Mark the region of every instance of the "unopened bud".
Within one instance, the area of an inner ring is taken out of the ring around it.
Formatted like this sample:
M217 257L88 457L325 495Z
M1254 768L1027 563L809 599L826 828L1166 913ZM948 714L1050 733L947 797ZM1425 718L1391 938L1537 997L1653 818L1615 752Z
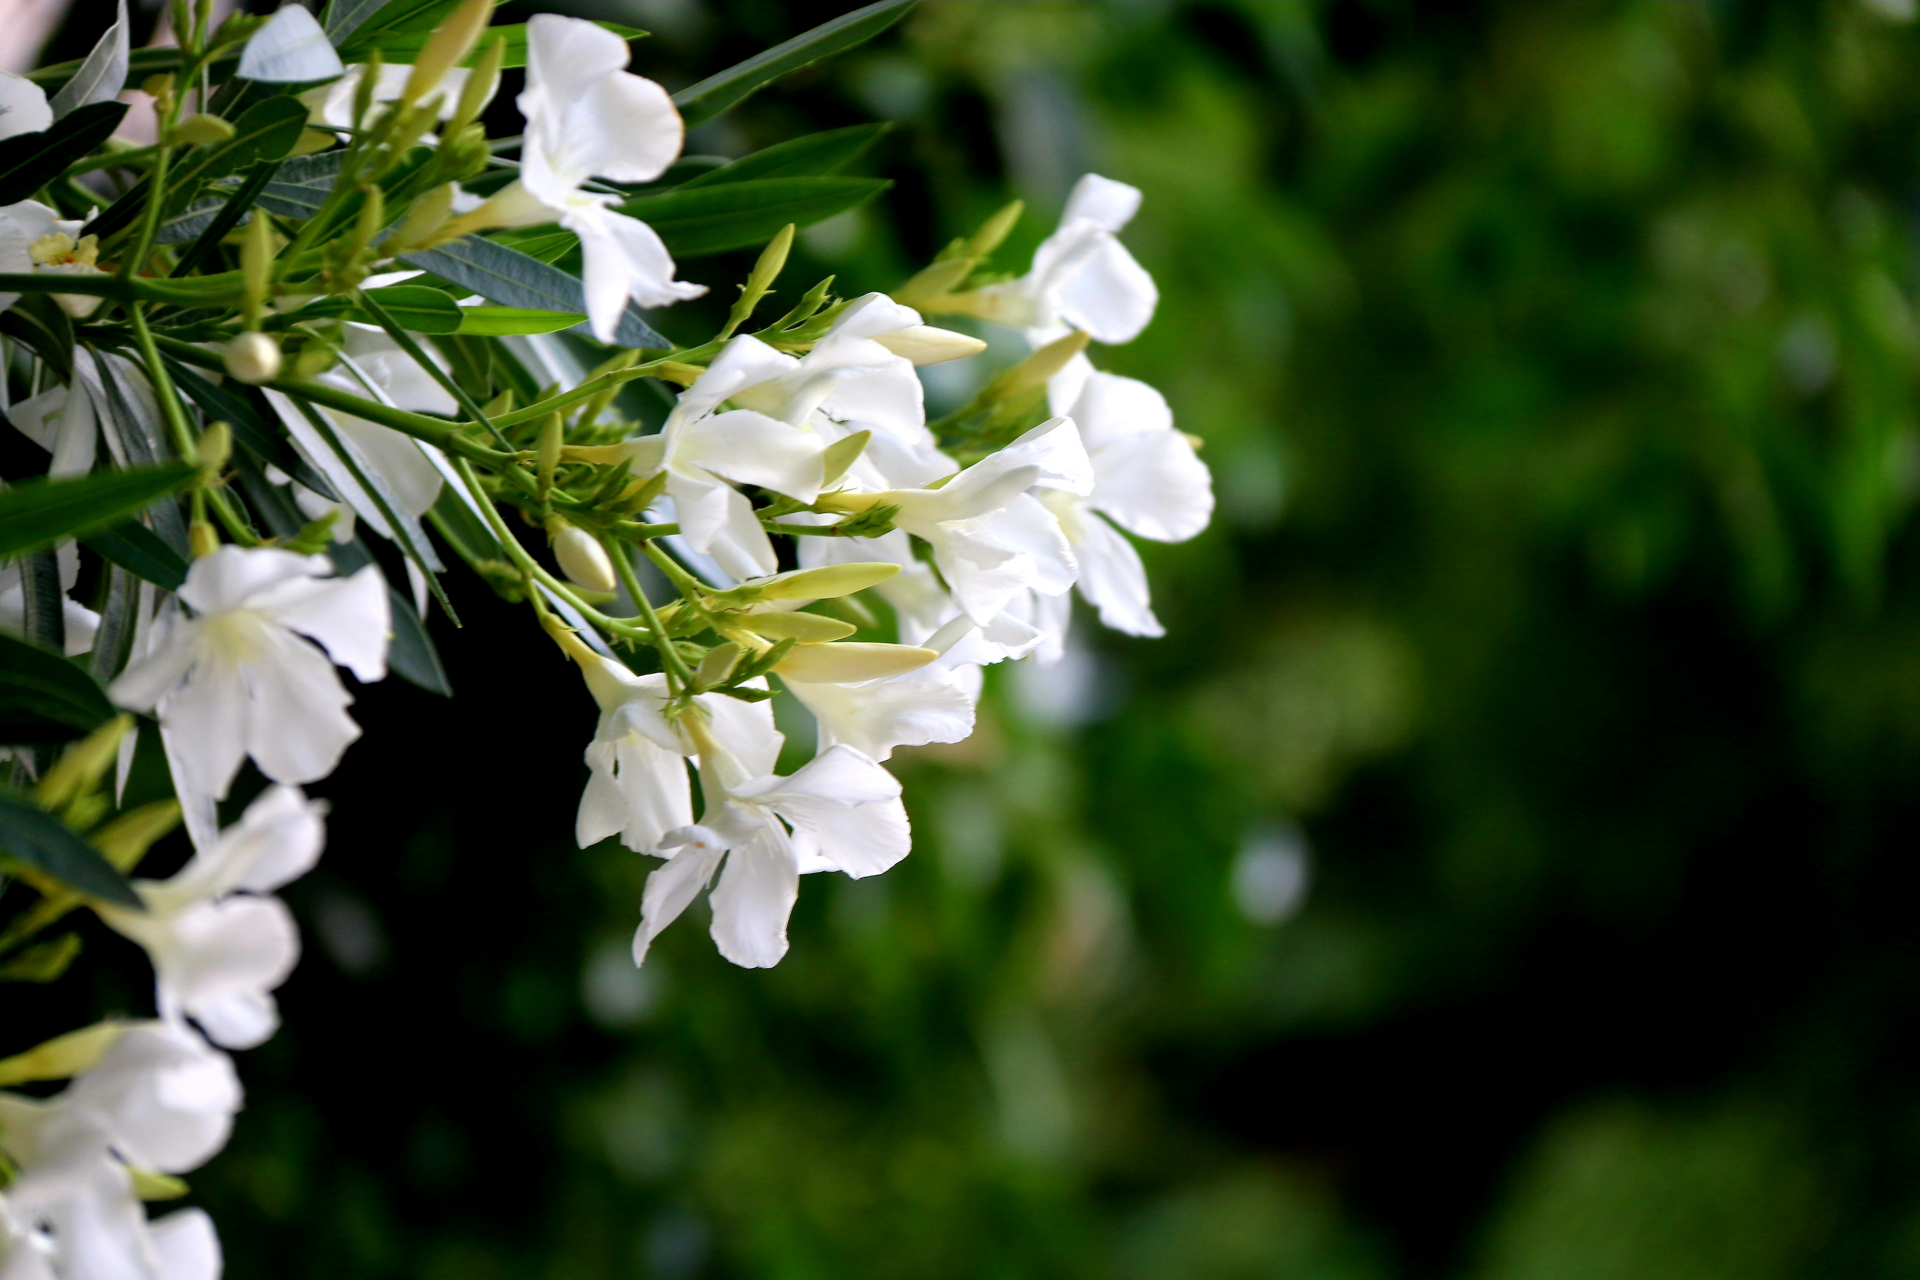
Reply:
M280 349L273 337L257 331L239 334L229 342L224 357L226 371L237 380L250 385L262 385L279 377L283 363Z
M985 350L987 345L984 341L958 332L927 325L916 325L890 333L878 335L873 340L896 355L907 359L916 366L929 365L972 356Z
M983 258L992 254L1001 244L1017 223L1024 210L1024 202L1016 200L997 211L978 229L967 245L968 256Z
M748 586L760 600L815 600L852 594L893 578L900 572L900 565L888 562L861 562L826 566L787 572Z
M209 145L224 142L233 138L235 134L234 126L218 116L206 113L197 113L180 122L169 134L168 140L171 145Z
M439 87L447 72L464 60L472 50L492 16L495 0L464 0L426 41L416 59L401 98L403 106L413 106Z
M558 411L548 414L542 426L537 446L537 475L540 492L544 496L551 489L564 444L564 426L562 416Z
M65 806L94 784L117 758L120 742L132 724L132 717L122 714L107 721L81 741L67 748L60 760L48 771L35 789L36 797L43 808L55 810Z
M217 421L208 426L202 433L197 448L199 464L208 475L216 476L225 469L231 457L232 437L228 423Z
M784 677L804 683L857 683L900 674L923 667L937 659L939 654L931 649L903 645L849 642L822 644L799 644L773 668Z
M124 1028L120 1022L107 1021L56 1037L32 1049L0 1061L0 1086L12 1086L26 1083L70 1078L93 1067L119 1037Z
M856 633L857 627L844 621L801 611L768 611L748 614L732 620L735 626L770 640L791 639L807 644L819 644L843 639Z
M272 226L262 210L255 210L242 237L241 260L245 318L250 327L255 323L270 292L275 251Z
M604 548L586 532L572 525L556 520L550 526L554 555L564 575L574 583L595 592L613 592L618 585L612 564Z
M212 554L219 549L220 543L217 534L212 525L202 519L190 523L188 534L190 554L196 559L203 558Z
M505 50L505 38L497 32L489 41L464 85L451 123L446 133L457 133L476 120L497 89Z
M399 252L407 248L424 244L444 225L450 215L454 191L452 183L444 183L417 200L394 233L388 252Z
M706 371L700 367L676 361L662 361L654 368L655 376L688 387Z
M823 451L822 458L823 469L822 488L839 480L864 451L872 436L871 430L861 430L834 442Z

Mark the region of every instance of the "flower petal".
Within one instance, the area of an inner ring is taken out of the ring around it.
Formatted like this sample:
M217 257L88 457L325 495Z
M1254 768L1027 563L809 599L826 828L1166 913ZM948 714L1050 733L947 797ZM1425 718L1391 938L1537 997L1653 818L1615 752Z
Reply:
M675 463L684 460L737 483L752 484L809 503L817 497L822 483L824 443L818 435L744 408L718 414L686 427L675 444Z
M684 138L684 124L666 89L652 80L626 72L615 72L593 82L567 116L564 145L582 170L617 183L640 183L654 180L679 156Z
M1097 451L1093 461L1098 480L1091 505L1134 534L1159 541L1178 542L1196 536L1208 526L1214 506L1210 472L1183 435L1172 431L1130 438Z
M376 566L366 565L347 578L312 579L301 583L288 582L258 594L256 607L288 628L308 636L322 644L334 662L347 667L365 684L384 679L391 622L389 594Z
M248 751L265 775L278 783L301 784L321 779L332 771L346 747L360 735L360 729L344 710L352 701L327 659L315 646L276 626L267 631L268 654L246 668L245 736Z
M778 963L788 949L786 926L798 894L798 871L784 836L763 829L750 841L731 850L719 882L710 897L713 914L710 933L722 955L734 964L750 968L768 968Z
M671 850L667 863L649 874L643 894L642 921L633 941L633 957L636 965L643 963L652 940L680 915L711 879L726 849L724 841L708 828L690 825L668 836L662 846Z

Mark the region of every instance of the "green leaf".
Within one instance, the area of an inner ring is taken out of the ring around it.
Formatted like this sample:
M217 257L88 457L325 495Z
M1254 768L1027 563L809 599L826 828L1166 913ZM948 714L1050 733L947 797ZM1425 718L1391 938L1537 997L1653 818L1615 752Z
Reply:
M526 66L527 50L527 27L522 23L497 25L487 28L475 48L460 65L468 67L476 65L488 43L497 36L504 39L502 68L518 68ZM431 32L420 31L392 36L378 42L384 60L391 63L413 63ZM648 32L613 22L600 21L595 24L629 41L646 37Z
M462 313L458 333L477 336L503 336L550 333L570 328L584 322L585 316L580 314L508 307L473 306L457 308Z
M142 901L119 872L98 852L51 815L16 793L0 790L0 851L18 863L29 866L91 897L136 910L145 910Z
M692 257L762 244L790 222L804 228L869 200L892 185L883 179L840 177L789 177L747 180L678 190L628 201L619 210L652 225L675 257Z
M202 260L212 253L222 239L238 225L251 209L276 173L277 161L263 161L255 165L239 188L222 202L218 211L200 230L194 244L183 254L170 275L176 278L185 276L198 267Z
M404 255L401 260L509 308L586 314L584 295L579 279L528 254L477 236L469 236L438 248ZM616 346L665 349L673 345L646 324L637 307L629 303L616 332Z
M125 103L101 102L79 107L43 131L16 135L0 142L0 205L13 204L30 197L42 186L59 175L70 163L91 153L111 136L128 109Z
M379 49L386 61L405 61L404 57L386 56L408 48L408 39L413 38L412 48L417 50L426 36L439 27L458 5L461 0L392 0L368 13L366 5L344 0L336 30L334 17L329 16L327 30L345 62L363 62L372 50Z
M285 216L304 219L311 216L321 208L340 173L344 152L336 150L305 156L294 157L284 162L261 192L258 203L272 212Z
M171 591L177 591L185 580L189 566L186 560L163 540L137 520L130 520L82 537L79 541L106 559L139 577Z
M79 934L70 932L49 941L37 944L19 952L0 965L0 981L14 982L48 983L61 977L81 950L82 944Z
M426 334L447 334L461 330L463 311L444 290L422 285L400 284L369 291L375 301L403 328L410 332ZM376 323L371 317L356 310L352 317L367 323Z
M195 475L194 467L174 463L128 470L107 471L73 479L33 479L0 492L0 556L9 556L115 523L184 485Z
M75 337L71 320L49 294L29 294L23 296L11 307L0 313L0 333L25 344L50 367L59 381L70 384L72 380Z
M863 44L899 21L911 7L914 0L880 0L815 28L675 94L673 100L689 128L724 112L769 82L824 58Z
M63 741L85 735L113 716L114 710L100 686L78 666L57 653L0 632L0 742L11 744Z
M389 666L393 672L426 691L448 697L452 697L452 690L437 650L413 603L390 585L389 590L392 631L388 653Z
M331 501L339 500L330 483L291 446L278 422L261 415L247 392L230 385L216 385L178 361L166 358L165 365L176 386L198 405L210 421L227 421L236 441L256 458L273 465L303 485Z
M832 176L862 155L892 127L888 123L877 123L821 132L778 144L695 176L679 186L678 191L715 184L737 182L749 179Z
M254 104L234 122L235 136L215 147L207 149L181 169L173 180L182 192L199 183L226 176L261 161L272 162L285 159L306 127L309 109L294 96L279 96ZM183 206L177 194L171 202L177 208Z

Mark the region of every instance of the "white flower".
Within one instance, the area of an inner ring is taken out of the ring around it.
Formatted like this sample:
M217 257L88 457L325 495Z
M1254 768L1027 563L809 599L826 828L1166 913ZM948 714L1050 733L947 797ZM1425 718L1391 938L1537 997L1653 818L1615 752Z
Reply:
M12 274L64 273L69 274L103 274L94 261L98 249L94 237L79 235L85 221L61 219L54 210L31 199L0 208L0 271ZM54 295L64 311L76 318L83 318L99 307L102 299L89 295ZM0 293L0 312L12 307L21 296L17 293ZM12 116L0 113L0 138L12 135L5 133L5 123ZM4 82L0 82L0 111L6 110ZM8 74L6 81L19 79Z
M629 297L645 308L701 296L706 287L673 279L675 266L660 236L643 222L614 210L621 196L582 189L593 176L616 182L641 183L657 178L680 153L685 128L667 92L657 83L625 71L631 56L623 39L589 21L540 13L528 21L526 87L516 101L526 121L519 178L471 215L476 226L530 226L555 221L579 237L584 255L583 283L590 327L598 339L610 342Z
M156 713L185 773L176 783L196 794L223 798L244 757L250 756L269 779L300 784L325 777L360 731L344 710L352 701L331 666L337 660L365 683L384 678L390 622L386 585L372 565L342 580L323 577L332 568L323 557L305 557L280 549L225 546L193 563L179 595L194 616L170 615L151 652L130 664L109 690L120 706Z
M96 1063L79 1076L59 1098L63 1122L97 1126L119 1157L132 1166L172 1173L188 1173L224 1147L244 1094L230 1059L181 1026L157 1022L133 1025L124 1030Z
M1057 417L1033 429L1002 450L965 469L939 489L897 489L856 496L836 495L836 501L854 511L876 506L897 506L896 527L926 541L959 607L978 624L988 625L1017 594L1029 589L1053 596L1071 589L1077 572L1076 561L1054 515L1026 491L1037 486L1087 494L1094 484L1091 466L1072 420Z
M983 318L1023 330L1036 348L1062 336L1069 328L1083 331L1104 344L1131 342L1151 320L1159 295L1152 279L1116 237L1138 209L1142 193L1128 185L1088 173L1074 186L1057 231L1037 248L1029 274L1017 280L976 290L966 297L967 309Z
M15 403L7 411L7 416L19 431L53 456L47 473L56 477L84 475L91 471L96 455L98 440L97 418L91 398L82 390L57 385L26 400Z
M986 658L973 621L961 615L926 640L924 647L940 655L931 662L914 670L875 679L844 681L809 681L781 672L782 682L816 718L820 752L842 743L877 761L887 761L895 747L957 742L971 735L981 683L977 665Z
M684 391L659 434L632 439L596 455L607 461L630 457L636 478L666 471L666 495L671 498L682 535L695 551L713 556L724 571L737 578L771 575L779 568L771 545L748 498L728 483L752 484L809 503L817 497L823 478L823 440L814 432L752 409L715 410L737 393L765 382L775 366L766 357L780 355L750 336L734 339L700 378Z
M328 84L300 93L300 101L308 106L310 122L340 128L357 127L352 118L353 104L366 71L365 64L349 64L342 76ZM401 98L413 70L412 65L401 63L382 63L371 98L374 105L396 102ZM439 86L440 99L438 115L442 121L451 119L457 108L471 70L455 67L445 72Z
M53 122L53 112L45 93L37 84L23 76L11 73L0 73L0 140L26 133L45 131Z
M1174 429L1171 409L1157 390L1137 380L1093 371L1081 384L1070 410L1087 448L1095 480L1091 492L1081 496L1056 487L1037 494L1059 522L1080 568L1075 588L1097 610L1104 625L1129 634L1156 637L1165 633L1152 611L1146 571L1136 550L1113 526L1154 541L1179 542L1195 536L1207 527L1214 506L1210 473L1186 437ZM1071 614L1067 596L1036 597L1015 610L1046 635L1037 659L1047 664L1059 658Z
M639 852L654 852L668 832L692 823L693 815L686 760L699 749L684 724L663 714L669 702L664 675L636 675L619 663L582 647L569 646L602 712L586 757L591 772L578 812L575 835L581 848L618 833L624 846ZM748 703L722 695L699 695L692 700L705 722L705 731L733 758L755 773L771 772L783 741L767 703Z
M218 1043L233 1048L248 1048L267 1040L279 1023L271 991L285 980L299 957L299 936L291 915L271 891L307 872L317 860L324 841L321 807L287 786L270 787L250 805L241 819L167 881L140 880L133 883L147 909L138 913L103 906L102 915L113 928L140 943L148 952L155 971L160 1011L164 1018L192 1017Z
M661 844L669 860L649 876L643 896L642 923L634 939L635 963L642 962L653 938L684 911L726 861L710 900L714 914L710 932L723 956L742 967L771 967L786 953L786 925L798 892L799 874L837 869L857 878L885 871L910 852L910 832L897 781L875 762L849 746L833 746L791 776L746 777L739 761L729 759L724 750L704 749L700 758L709 804L701 823L670 834Z

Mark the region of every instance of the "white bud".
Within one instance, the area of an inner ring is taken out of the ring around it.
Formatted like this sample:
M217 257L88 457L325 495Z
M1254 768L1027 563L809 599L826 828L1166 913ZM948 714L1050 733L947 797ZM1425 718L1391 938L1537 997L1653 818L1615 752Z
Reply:
M236 336L228 345L223 359L228 373L237 380L252 385L260 385L271 381L281 373L282 357L278 343L271 337L261 332L247 332Z
M613 567L603 547L586 532L566 524L553 533L553 549L557 562L566 577L578 585L596 592L613 592L617 585Z
M889 333L878 335L873 339L896 355L904 357L917 367L971 356L985 350L988 345L983 341L954 331L926 325L916 325Z
M877 643L846 642L847 643L799 644L773 669L783 676L804 683L856 683L904 673L927 665L941 656L934 650L912 646Z

